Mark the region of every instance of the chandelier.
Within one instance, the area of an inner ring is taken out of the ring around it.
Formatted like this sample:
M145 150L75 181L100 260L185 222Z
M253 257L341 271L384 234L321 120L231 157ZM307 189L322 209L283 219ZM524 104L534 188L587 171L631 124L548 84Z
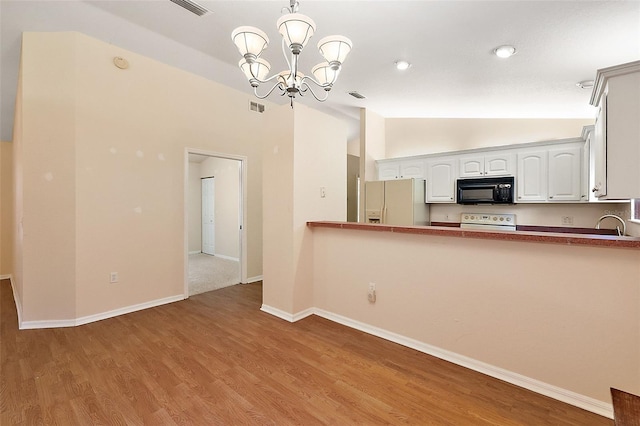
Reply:
M345 37L337 35L329 36L320 40L317 46L325 61L318 64L311 69L313 77L305 75L298 71L298 58L303 49L315 32L316 26L314 21L307 16L297 13L299 5L298 0L290 0L290 6L282 8L282 12L288 12L278 19L276 26L282 37L282 50L288 65L289 69L267 78L271 65L260 56L270 43L266 34L258 28L247 26L238 27L232 33L231 38L242 56L239 66L253 88L256 97L260 99L267 98L277 87L281 92L281 96L286 94L291 100L291 106L297 93L302 96L309 91L317 101L323 102L328 98L328 94L337 79L341 66L352 47L352 41ZM274 84L263 96L258 93L258 87L262 84ZM312 90L312 84L324 90L324 96L319 96Z

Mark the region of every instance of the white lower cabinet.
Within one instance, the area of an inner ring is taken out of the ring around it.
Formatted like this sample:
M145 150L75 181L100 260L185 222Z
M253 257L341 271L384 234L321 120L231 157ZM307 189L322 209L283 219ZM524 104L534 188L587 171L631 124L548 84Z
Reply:
M456 165L456 159L452 158L441 158L427 161L427 179L426 177L427 189L426 200L430 203L455 203L455 197Z

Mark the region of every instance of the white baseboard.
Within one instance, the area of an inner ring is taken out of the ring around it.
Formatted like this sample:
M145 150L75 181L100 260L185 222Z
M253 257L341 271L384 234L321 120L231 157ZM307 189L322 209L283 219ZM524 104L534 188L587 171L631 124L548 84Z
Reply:
M294 322L313 314L335 322L396 343L456 364L546 396L609 418L613 419L613 408L611 404L589 397L510 371L446 350L373 326L336 314L316 308L311 308L296 314L290 314L272 307L262 305L261 310L290 322Z
M256 276L248 278L247 279L246 283L252 283L260 281L264 280L263 279L263 275L260 275Z
M11 279L11 274L7 274L3 275L0 275L0 280L9 279Z
M300 320L314 314L314 308L310 308L301 312L294 314L290 314L286 312L276 308L263 304L261 307L261 311L265 312L282 319L292 323Z
M189 251L188 254L190 255L203 253L199 250L195 251Z
M155 307L185 299L184 295L181 294L151 301L97 314L87 316L74 319L64 320L31 321L21 322L19 319L19 329L25 329L55 328L64 327L71 327L90 323L130 313L149 308Z
M235 261L239 262L239 258L235 257L228 256L220 254L215 254L214 256L219 258L228 260Z

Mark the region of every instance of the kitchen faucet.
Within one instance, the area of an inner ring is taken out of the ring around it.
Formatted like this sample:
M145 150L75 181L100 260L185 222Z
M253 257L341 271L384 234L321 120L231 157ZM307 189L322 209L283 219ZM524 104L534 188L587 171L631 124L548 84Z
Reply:
M618 236L622 236L626 234L626 224L624 220L620 217L616 215L612 214L605 214L599 218L596 225L596 229L600 230L600 225L603 220L607 218L613 218L618 220L622 225L622 234L619 226L616 226L616 231L617 229Z

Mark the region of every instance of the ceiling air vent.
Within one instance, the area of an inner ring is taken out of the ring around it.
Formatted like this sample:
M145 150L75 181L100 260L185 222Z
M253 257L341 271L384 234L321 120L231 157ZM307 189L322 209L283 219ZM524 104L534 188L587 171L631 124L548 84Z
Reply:
M211 11L191 0L170 0L170 1L199 16L202 16L206 14L211 12Z
M252 111L259 113L263 113L265 110L265 105L258 103L254 101L250 101L249 104L249 110Z
M347 92L350 94L350 95L358 99L364 99L365 97L365 96L356 91Z

